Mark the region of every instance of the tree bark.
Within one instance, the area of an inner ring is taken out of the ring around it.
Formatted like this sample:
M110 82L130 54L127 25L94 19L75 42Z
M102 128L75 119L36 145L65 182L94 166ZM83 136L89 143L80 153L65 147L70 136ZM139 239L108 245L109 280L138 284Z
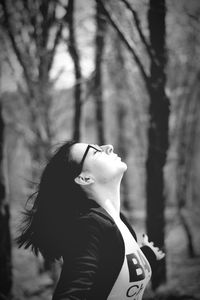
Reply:
M117 104L117 112L116 114L117 118L117 122L119 129L117 130L118 136L118 153L122 156L125 161L128 156L127 149L127 138L125 135L125 129L127 113L127 109L126 104L124 104L122 99L120 99L120 100ZM121 189L122 193L122 200L123 198L122 206L124 210L128 213L132 212L131 211L131 203L129 186L128 181L127 173L125 173L123 177ZM119 86L117 89L121 88ZM120 92L119 90L119 94L120 96Z
M11 241L9 223L9 205L6 199L6 192L4 172L3 164L4 134L4 123L2 115L2 108L0 103L0 299L6 299L10 296L12 284L12 279L11 256Z
M96 47L95 66L94 87L94 95L96 107L96 115L97 129L98 143L101 145L105 144L104 122L104 114L103 109L104 111L103 100L102 75L102 64L105 42L106 23L104 18L104 14L101 6L98 0L96 2Z
M128 154L129 144L130 140L127 134L127 113L129 108L128 105L127 97L125 92L128 87L127 78L127 74L125 66L126 65L124 60L122 42L119 40L117 35L115 34L113 41L113 49L114 61L119 63L113 65L113 74L118 74L113 77L113 80L117 94L116 104L116 118L118 126L117 135L117 151L121 157L122 156L125 161L128 159ZM129 186L127 172L123 176L121 187L122 201L122 207L126 212L131 213L131 203Z
M166 162L167 151L168 149L168 130L169 108L169 99L165 93L166 77L165 71L166 63L166 56L165 41L166 37L165 18L166 13L165 0L150 0L149 5L148 17L150 36L150 43L158 62L151 61L150 78L150 90L149 88L150 102L149 111L150 119L148 131L148 151L146 164L147 178L146 186L147 196L147 212L146 223L149 239L153 241L156 245L165 251L165 235L164 231L165 227L165 221L164 214L165 206L164 183L164 174L163 169ZM160 266L152 276L152 288L155 289L162 283L166 281L166 262L164 258L160 264Z
M186 94L185 98L181 97L180 100L181 106L179 106L179 124L177 132L178 138L177 152L178 156L176 172L177 184L177 203L178 213L179 217L187 238L187 244L188 256L192 258L196 255L194 246L192 229L184 213L188 209L187 205L190 200L192 196L189 192L192 180L192 172L194 161L195 154L194 152L197 136L198 121L199 111L200 106L199 103L199 96L200 92L199 85L200 75L200 71L198 71L194 80ZM185 81L184 80L185 87L189 84Z
M74 0L69 0L68 5L66 20L68 22L69 26L69 40L68 49L74 64L75 76L74 98L75 102L74 104L75 114L74 118L73 135L73 139L78 141L80 140L81 132L80 130L81 126L81 119L82 111L81 107L82 103L82 74L81 70L80 57L77 45L74 26Z

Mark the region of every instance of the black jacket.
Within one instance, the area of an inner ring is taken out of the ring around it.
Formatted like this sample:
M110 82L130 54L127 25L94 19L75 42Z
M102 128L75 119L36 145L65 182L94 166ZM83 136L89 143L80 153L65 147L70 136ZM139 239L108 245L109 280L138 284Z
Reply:
M101 206L95 206L89 210L87 214L81 215L73 229L73 238L70 239L68 248L63 255L63 265L60 277L52 299L53 300L106 300L117 278L122 266L124 260L125 250L124 242L121 234L113 219L111 217ZM140 249L142 249L152 267L153 267L156 261L156 258L152 250L149 247L145 246ZM135 239L137 235L121 213L121 219L127 226Z

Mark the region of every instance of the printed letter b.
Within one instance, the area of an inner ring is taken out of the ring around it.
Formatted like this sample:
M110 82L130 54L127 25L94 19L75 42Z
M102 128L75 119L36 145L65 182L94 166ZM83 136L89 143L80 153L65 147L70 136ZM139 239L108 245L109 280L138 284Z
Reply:
M143 268L139 261L139 260L136 255L132 253L133 254L130 254L126 255L128 267L129 269L129 281L132 282L143 280L145 277L145 273Z

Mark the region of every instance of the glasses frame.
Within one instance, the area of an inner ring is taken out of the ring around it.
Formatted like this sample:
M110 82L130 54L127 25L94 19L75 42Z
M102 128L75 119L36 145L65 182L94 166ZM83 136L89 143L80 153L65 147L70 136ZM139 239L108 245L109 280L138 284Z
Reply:
M82 172L83 165L87 155L90 149L91 148L96 150L100 152L104 151L103 150L95 147L96 146L93 146L89 144L86 149L84 153L83 157L80 163L80 167Z

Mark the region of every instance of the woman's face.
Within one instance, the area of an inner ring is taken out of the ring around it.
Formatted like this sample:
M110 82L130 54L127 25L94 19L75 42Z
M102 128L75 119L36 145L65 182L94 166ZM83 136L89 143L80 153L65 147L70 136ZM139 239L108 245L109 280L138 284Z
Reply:
M82 164L82 173L88 173L95 181L104 182L104 183L108 181L123 175L127 168L127 166L121 159L118 155L113 152L113 145L107 145L99 146L93 144L89 146L88 144L84 143L77 143L72 146L71 153L72 159L76 161L77 163ZM84 156L84 161L82 160Z

